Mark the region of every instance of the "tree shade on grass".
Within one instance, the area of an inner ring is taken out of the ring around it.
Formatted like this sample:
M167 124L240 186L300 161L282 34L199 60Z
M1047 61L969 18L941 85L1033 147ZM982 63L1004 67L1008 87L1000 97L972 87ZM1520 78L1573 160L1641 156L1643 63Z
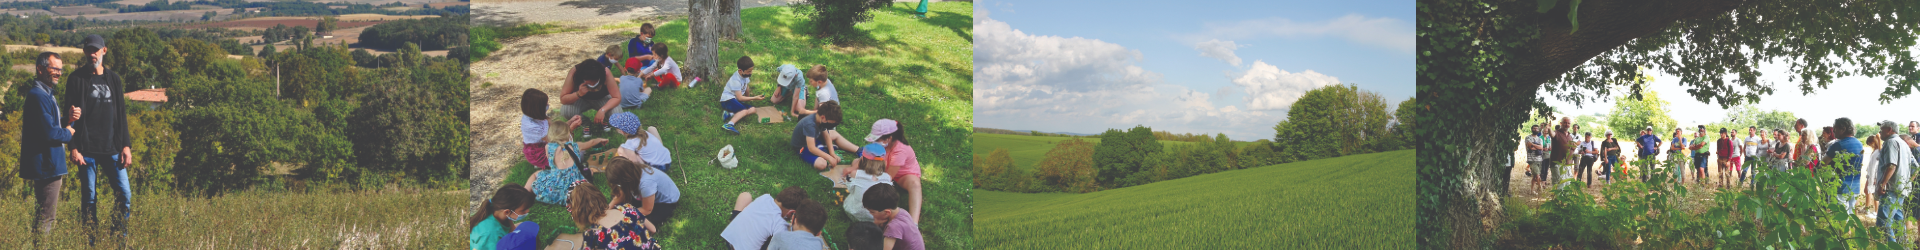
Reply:
M742 42L722 42L719 58L732 59L747 54L757 61L752 94L769 94L775 91L773 68L781 64L809 65L822 64L829 68L842 100L843 121L836 131L857 141L864 137L873 121L883 118L899 120L905 127L922 165L925 202L920 227L929 249L972 249L972 198L971 139L971 43L953 31L971 29L970 22L934 22L910 17L911 5L899 4L875 11L875 19L859 28L887 30L869 33L882 43L857 48L833 47L804 33L810 27L805 18L785 7L744 8ZM739 122L740 136L721 129L720 109L715 101L725 80L709 78L692 88L657 88L642 108L626 110L637 115L645 126L656 127L675 156L670 174L683 193L674 218L662 227L661 242L675 248L700 249L724 248L719 233L726 225L735 198L739 193L770 194L789 186L799 186L829 209L825 236L836 248L845 248L844 232L850 221L839 205L841 192L796 156L797 149L787 145L794 123L760 124L755 117ZM528 218L543 225L542 243L549 242L556 234L576 232L561 205L537 204ZM656 24L658 36L653 40L674 46L686 45L689 26L685 19ZM725 169L710 162L721 147L732 145L739 154L739 168ZM932 5L934 12L952 16L970 16L972 3L945 2ZM534 170L522 161L511 167L502 181L505 185L521 185ZM592 138L609 138L609 145L587 150L600 153L625 141L615 133L595 131ZM672 49L669 54L678 60L684 57L686 50ZM606 188L604 174L592 177L597 186ZM771 108L767 100L746 102L764 108ZM724 65L729 76L734 69L730 61ZM580 141L592 139L576 133ZM619 37L631 37L633 33L623 32Z

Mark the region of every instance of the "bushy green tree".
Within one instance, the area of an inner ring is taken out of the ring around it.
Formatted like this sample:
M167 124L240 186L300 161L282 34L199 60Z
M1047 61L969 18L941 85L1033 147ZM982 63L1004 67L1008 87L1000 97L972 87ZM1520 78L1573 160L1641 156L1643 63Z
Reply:
M1282 156L1283 162L1302 161L1373 152L1374 147L1367 146L1379 137L1387 135L1387 122L1389 118L1384 102L1376 93L1358 89L1357 85L1334 85L1314 89L1307 92L1289 108L1288 118L1275 126L1275 143L1285 144Z
M1620 96L1614 100L1614 106L1607 116L1608 127L1617 135L1624 136L1623 138L1633 138L1638 136L1640 131L1650 127L1654 129L1654 133L1667 140L1671 130L1681 125L1676 120L1669 116L1670 108L1670 103L1660 97L1659 93L1652 91L1648 91L1639 97L1624 95Z
M1099 174L1096 180L1101 186L1111 189L1141 184L1150 181L1149 175L1141 174L1140 170L1147 156L1163 150L1161 143L1154 139L1152 129L1144 126L1137 126L1124 132L1117 129L1110 129L1100 135L1101 141L1093 153L1094 164Z
M1094 169L1093 154L1095 150L1094 143L1076 138L1071 140L1058 142L1053 149L1049 150L1044 159L1035 166L1035 175L1037 180L1043 184L1068 192L1086 193L1100 190L1100 185L1095 180L1098 170Z

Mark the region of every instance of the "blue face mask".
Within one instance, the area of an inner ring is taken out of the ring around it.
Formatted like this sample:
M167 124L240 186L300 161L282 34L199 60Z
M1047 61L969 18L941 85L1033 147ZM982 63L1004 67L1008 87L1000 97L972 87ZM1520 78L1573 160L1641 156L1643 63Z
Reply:
M510 220L513 222L520 222L529 214L525 213L523 213L519 215L514 217L514 218Z

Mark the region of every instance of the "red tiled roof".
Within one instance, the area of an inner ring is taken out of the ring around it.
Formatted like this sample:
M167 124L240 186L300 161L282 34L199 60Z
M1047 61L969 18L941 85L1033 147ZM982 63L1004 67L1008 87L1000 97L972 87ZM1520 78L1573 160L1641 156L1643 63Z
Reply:
M164 88L157 89L147 89L130 92L125 94L127 98L134 101L163 103L167 102L168 98L165 93L166 92Z

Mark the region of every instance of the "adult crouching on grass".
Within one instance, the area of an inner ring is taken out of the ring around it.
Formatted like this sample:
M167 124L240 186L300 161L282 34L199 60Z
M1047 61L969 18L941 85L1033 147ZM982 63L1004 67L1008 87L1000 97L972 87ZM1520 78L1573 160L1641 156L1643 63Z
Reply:
M56 53L44 52L35 56L35 75L31 87L22 91L24 97L21 126L18 176L30 182L37 204L30 228L39 234L53 231L63 177L67 172L68 151L63 146L71 141L74 130L70 125L82 115L82 110L68 109L69 113L62 119L62 108L52 93L63 73L63 63ZM36 235L36 244L40 241Z
M596 110L596 115L591 121L592 126L583 131L588 136L592 136L595 131L594 127L598 127L601 133L608 131L607 122L608 114L624 112L620 105L622 98L619 84L607 68L592 60L587 60L576 64L570 71L562 87L560 117L573 117L590 110Z
M80 164L82 203L80 207L81 223L91 231L98 223L96 207L97 201L96 180L103 175L114 190L118 206L114 207L111 230L122 237L126 236L126 223L131 213L131 195L130 182L127 170L132 163L130 135L127 124L124 92L120 76L104 66L103 60L108 51L105 39L98 35L88 35L83 41L83 49L86 55L80 69L69 75L65 92L65 96L68 106L83 111L88 115L72 123L75 130L69 150L71 160ZM97 240L89 233L89 244Z
M674 181L669 178L664 171L644 166L623 157L617 157L609 163L607 174L608 185L612 187L613 197L610 206L615 206L623 204L631 205L654 225L666 225L667 219L674 215L680 196L680 191Z

